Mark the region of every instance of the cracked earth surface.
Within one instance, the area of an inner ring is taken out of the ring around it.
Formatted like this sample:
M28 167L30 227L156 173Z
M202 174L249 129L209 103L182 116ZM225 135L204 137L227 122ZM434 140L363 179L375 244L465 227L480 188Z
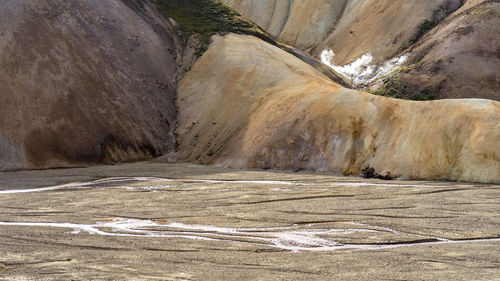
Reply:
M37 171L0 172L0 280L222 280L481 280L497 280L500 275L500 189L498 185L439 182L386 181L318 174L257 171L242 171L183 164L140 163L113 166Z

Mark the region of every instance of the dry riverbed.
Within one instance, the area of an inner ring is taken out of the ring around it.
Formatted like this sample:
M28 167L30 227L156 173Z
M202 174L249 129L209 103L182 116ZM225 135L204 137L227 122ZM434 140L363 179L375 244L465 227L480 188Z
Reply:
M439 182L387 181L320 174L230 170L207 166L180 164L140 163L88 168L8 172L0 173L0 280L288 280L500 280L500 189L498 185Z

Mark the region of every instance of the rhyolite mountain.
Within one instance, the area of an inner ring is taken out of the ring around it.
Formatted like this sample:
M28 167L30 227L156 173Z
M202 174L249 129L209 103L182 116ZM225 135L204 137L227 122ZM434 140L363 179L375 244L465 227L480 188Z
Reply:
M383 0L305 0L298 1L279 0L222 0L227 4L246 16L271 34L274 38L303 50L319 59L323 50L332 50L335 55L332 60L333 65L346 65L370 53L373 57L372 64L379 65L398 56L407 55L408 59L405 66L369 85L366 89L378 94L401 98L424 99L451 98L485 98L500 101L500 2L488 0L407 0L403 1Z
M245 168L312 170L389 178L427 179L500 182L500 115L498 66L499 3L495 1L228 1L223 1L241 14L214 0L67 0L27 1L6 0L0 10L0 147L0 170L68 167L142 160L164 155L164 159ZM391 71L356 90L350 80L320 62L325 51L332 51L331 65L346 65L369 53L374 64L381 65L404 54L408 58ZM431 101L413 101L384 97L380 95L419 99L459 97L464 98L480 97L489 99L446 99Z
M180 158L207 164L218 164L231 167L332 171L348 174L372 174L385 178L397 177L417 179L450 179L468 181L497 181L500 173L500 102L483 99L461 99L430 101L412 101L382 97L342 87L295 57L252 36L230 34L215 37L209 49L183 78L179 86L179 126L178 130ZM215 72L219 75L205 75Z

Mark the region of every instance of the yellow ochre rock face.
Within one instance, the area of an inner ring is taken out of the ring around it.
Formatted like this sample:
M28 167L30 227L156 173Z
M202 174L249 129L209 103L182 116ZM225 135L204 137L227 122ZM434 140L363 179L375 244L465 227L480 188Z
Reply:
M373 168L376 174L413 179L453 180L485 182L500 182L500 102L478 99L448 100L421 102L391 99L344 88L332 82L314 69L291 55L254 37L230 34L224 37L215 36L210 47L181 82L179 88L179 126L177 130L180 157L190 161L220 164L228 167L298 169L339 172L345 174L360 174L364 169Z

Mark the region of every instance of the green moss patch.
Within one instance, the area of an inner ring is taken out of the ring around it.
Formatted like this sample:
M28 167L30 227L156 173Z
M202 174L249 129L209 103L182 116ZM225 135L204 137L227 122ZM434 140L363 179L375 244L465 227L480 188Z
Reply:
M399 99L403 98L404 87L401 82L401 77L400 73L394 73L382 79L383 85L383 86L380 90L374 91L370 91L370 93L377 95L395 98L399 98Z
M409 99L414 100L420 101L429 100L435 100L438 95L440 91L441 90L437 88L427 87L410 96Z
M218 0L156 0L155 3L166 16L176 21L179 25L179 36L186 41L192 34L199 34L202 36L204 45L208 45L210 41L210 37L215 34L225 34L230 32L248 34L253 34L262 32L254 25L242 18L240 14L228 7Z
M372 94L389 97L401 99L407 99L419 101L430 100L434 100L438 95L439 97L440 88L427 87L423 89L417 91L408 89L404 82L402 82L402 73L407 73L414 69L417 69L422 66L422 62L419 62L408 66L404 66L396 70L384 77L382 79L383 86L375 91L368 91Z

